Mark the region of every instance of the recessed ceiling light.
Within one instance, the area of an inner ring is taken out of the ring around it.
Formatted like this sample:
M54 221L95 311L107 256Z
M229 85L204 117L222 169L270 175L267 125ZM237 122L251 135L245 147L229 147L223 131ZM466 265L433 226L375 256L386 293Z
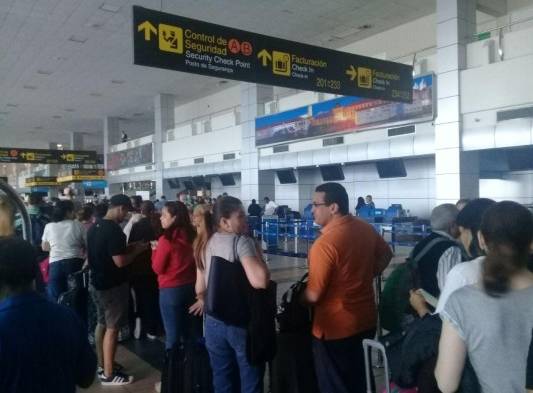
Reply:
M79 43L83 44L84 43L86 42L88 38L86 37L79 36L75 35L71 35L68 40L72 42Z
M51 116L55 119L59 119L63 117L60 115L55 115Z
M111 83L116 84L123 84L126 82L123 80L111 80Z
M0 111L0 115L7 115L11 112L8 111Z
M41 75L45 75L47 76L52 74L53 72L54 71L46 70L39 69L38 71L37 69L37 74Z
M290 14L294 14L294 11L287 9L285 9L281 11L284 13Z
M371 24L366 24L359 26L358 29L362 30L366 30L371 28L374 26Z
M37 88L36 86L32 85L23 85L23 88L29 90L36 90Z
M37 130L41 130L44 128L41 126L37 126L33 128Z
M120 9L120 6L111 5L111 4L104 3L98 8L100 9L107 12L117 13Z
M104 23L102 22L93 22L91 23L87 23L85 26L95 29L101 29L104 25Z
M75 112L75 109L70 108L66 108L65 111L68 112Z
M138 117L138 116L142 116L144 114L140 112L136 112L138 113L133 113L133 116Z
M224 85L228 83L228 81L224 80L222 80L217 83L220 85Z
M8 107L12 107L14 108L18 107L18 104L8 103L5 105Z
M101 93L93 92L89 94L91 95L89 96L97 97L101 97L102 95Z

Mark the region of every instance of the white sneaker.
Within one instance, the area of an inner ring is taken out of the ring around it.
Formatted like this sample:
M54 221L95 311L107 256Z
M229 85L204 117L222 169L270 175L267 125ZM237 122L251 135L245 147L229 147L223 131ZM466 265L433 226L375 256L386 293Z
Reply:
M161 382L157 382L154 387L156 393L160 393L161 391Z
M112 376L106 377L103 373L99 375L100 380L102 385L105 386L119 386L131 384L133 381L133 376L129 376L124 374L120 372L114 372Z
M141 320L138 316L135 320L134 337L134 338L138 340L141 336Z
M157 336L156 335L152 335L147 333L146 335L148 339L153 341L157 339Z

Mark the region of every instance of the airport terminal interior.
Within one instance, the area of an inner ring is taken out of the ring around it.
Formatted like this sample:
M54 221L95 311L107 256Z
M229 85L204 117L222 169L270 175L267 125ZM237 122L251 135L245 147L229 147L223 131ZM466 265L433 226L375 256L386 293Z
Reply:
M521 305L525 293L533 295L532 257L533 217L533 0L0 0L0 244L0 300L0 365L10 362L3 345L25 329L22 319L17 332L8 327L17 292L12 285L24 275L8 265L24 254L8 247L30 248L40 269L31 283L39 298L69 311L83 327L94 365L88 384L69 375L56 352L58 378L37 390L37 366L48 362L32 352L25 379L16 367L0 369L0 392L167 392L375 393L454 392L505 393L531 392L533 300ZM241 268L230 270L250 288L235 296L237 279L216 285L218 257ZM231 323L223 310L246 292L246 323ZM254 363L250 354L255 333L264 344L257 351L273 346L277 353ZM448 284L459 266L476 262L477 270L451 289ZM263 290L274 288L270 313L254 312ZM407 344L416 335L425 338L431 357L409 352L422 343ZM482 323L492 328L476 333L474 320L481 309L488 310ZM390 296L395 307L401 307L401 322L391 323ZM254 318L272 327L273 338L253 324ZM469 369L478 385L465 386ZM400 290L399 275L413 285ZM305 327L292 328L303 316ZM14 352L24 357L26 346Z

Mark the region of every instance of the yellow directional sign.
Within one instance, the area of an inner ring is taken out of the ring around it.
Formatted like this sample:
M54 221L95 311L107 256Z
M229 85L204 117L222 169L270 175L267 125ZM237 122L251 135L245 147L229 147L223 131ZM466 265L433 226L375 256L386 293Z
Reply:
M150 33L152 33L156 35L158 34L157 29L148 21L146 21L138 25L138 32L144 31L144 40L146 41L150 41L151 37Z
M291 76L291 57L289 53L277 51L273 51L273 73L277 75L287 76Z
M362 88L366 88L368 89L372 88L372 70L369 68L362 67L358 67L358 79L357 83L358 87Z
M351 67L347 70L346 71L346 75L350 76L350 80L353 81L354 81L357 75L357 72L354 66L352 65L349 66Z
M159 50L180 54L184 53L183 52L183 29L179 27L174 26L165 24L158 24Z
M247 82L343 95L382 99L403 102L411 102L413 93L412 86L413 80L411 66L333 50L267 36L148 9L133 5L133 18L134 64Z
M268 66L268 61L273 59L269 52L268 52L265 48L258 53L257 57L262 60L262 66L264 67Z

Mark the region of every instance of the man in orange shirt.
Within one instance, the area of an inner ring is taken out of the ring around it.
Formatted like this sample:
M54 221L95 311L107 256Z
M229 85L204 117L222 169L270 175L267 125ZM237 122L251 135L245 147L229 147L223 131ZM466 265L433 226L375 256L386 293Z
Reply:
M316 223L322 226L321 235L311 248L309 258L309 276L308 285L304 295L304 302L314 305L313 336L313 350L319 386L322 393L367 393L366 386L362 341L366 338L374 338L377 318L377 312L374 300L373 279L385 269L392 257L392 253L388 245L369 224L349 214L349 201L347 193L343 186L337 183L325 183L315 189L312 212Z

